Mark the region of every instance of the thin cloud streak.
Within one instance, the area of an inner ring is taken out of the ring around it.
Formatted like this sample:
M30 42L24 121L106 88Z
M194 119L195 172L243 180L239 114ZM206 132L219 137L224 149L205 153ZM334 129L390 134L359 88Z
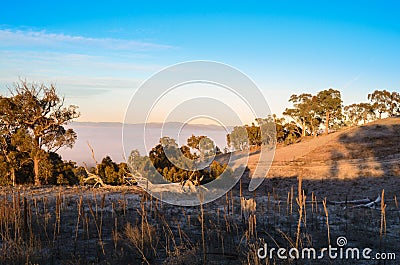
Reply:
M24 30L4 29L0 29L0 46L17 48L15 47L38 47L63 48L86 47L109 50L128 51L139 51L162 50L174 48L172 46L152 43L139 41L113 38L97 38L69 35L61 33L49 33L43 30L42 31Z
M119 72L130 73L139 71L140 72L153 72L161 69L164 66L148 62L138 63L139 59L130 61L115 57L110 57L102 55L93 55L73 53L54 52L42 51L27 51L7 50L5 51L0 51L0 69L3 67L8 69L13 68L29 70L24 72L37 71L61 72L64 74L67 72L76 72L80 73L88 71L96 73L102 76L104 75L104 71L108 73L113 72Z

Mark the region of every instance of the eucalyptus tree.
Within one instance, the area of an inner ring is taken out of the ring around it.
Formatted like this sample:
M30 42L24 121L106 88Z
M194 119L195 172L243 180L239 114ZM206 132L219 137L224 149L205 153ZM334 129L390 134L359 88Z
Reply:
M72 105L66 106L64 99L57 94L55 86L43 84L31 83L21 80L9 88L10 97L2 97L0 124L10 126L6 129L10 134L16 150L29 154L29 159L33 162L34 180L34 185L40 185L40 168L41 162L45 162L49 153L58 151L61 147L68 147L72 148L76 140L77 136L73 129L66 129L65 125L80 115L77 110L77 106Z
M339 122L342 118L342 102L341 95L340 91L331 88L326 90L321 91L316 95L317 101L317 112L325 122L325 134L328 134L329 130L330 122L333 121Z
M286 108L284 112L283 111L283 115L291 117L294 121L300 124L302 130L301 135L302 137L306 136L307 123L308 124L312 122L312 110L314 106L313 106L312 102L313 96L310 94L304 93L299 95L294 94L290 97L289 102L292 102L293 106L293 108Z
M351 121L352 125L358 125L362 120L364 124L371 120L375 119L375 112L373 106L369 103L361 102L363 103L355 103L344 107L344 109L349 120Z
M379 119L383 118L382 117L382 114L386 113L391 117L395 116L400 114L400 93L399 93L395 91L391 92L386 90L376 90L372 93L368 94L368 100L370 100L374 109L379 115Z

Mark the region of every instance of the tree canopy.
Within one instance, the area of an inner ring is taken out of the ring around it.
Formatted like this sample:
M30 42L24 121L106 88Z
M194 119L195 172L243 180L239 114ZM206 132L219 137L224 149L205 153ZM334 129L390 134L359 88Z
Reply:
M400 93L396 92L397 91L390 92L386 90L376 90L372 93L368 94L368 100L370 100L372 104L373 109L379 114L379 118L381 118L384 113L388 114L389 118L400 114Z
M354 103L350 105L344 107L344 110L348 118L352 125L356 125L360 123L359 122L363 121L364 124L368 122L370 120L375 118L375 114L373 106L369 103L365 103L361 102L363 103Z
M80 116L75 105L65 106L64 101L57 93L54 85L49 85L33 83L29 83L25 81L21 81L16 83L9 89L10 97L0 96L0 120L2 136L2 155L14 184L15 180L15 171L26 163L33 163L34 185L40 185L42 176L48 175L43 167L49 160L49 154L54 153L62 147L72 147L77 137L76 133L71 129L66 129L65 125L70 121ZM16 162L16 156L21 158Z
M341 95L340 91L330 88L331 89L321 91L316 95L317 101L316 110L317 112L325 123L325 134L328 134L330 126L332 121L336 123L340 122L342 118L342 102Z

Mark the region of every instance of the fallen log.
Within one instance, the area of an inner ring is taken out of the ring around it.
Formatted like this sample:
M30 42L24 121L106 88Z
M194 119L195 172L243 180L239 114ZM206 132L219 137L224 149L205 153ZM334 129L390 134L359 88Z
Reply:
M89 176L85 178L84 177L83 182L86 183L90 181L94 181L93 187L99 186L100 187L106 187L110 185L105 184L101 178L99 176L92 173L90 173L87 171L86 171L88 175Z
M375 200L365 204L362 204L356 205L350 208L375 208L375 206L380 206L381 201L381 197L379 194L378 196Z
M93 180L95 182L93 186L94 187L98 186L101 187L109 187L110 185L105 184L99 175L91 173L90 173L86 164L87 163L82 163L84 164L84 168L88 177L84 178L83 179L83 183L86 183ZM95 158L94 150L93 149L89 142L87 142L87 144L90 150L92 155L92 159L94 160L96 167L95 166L96 172L97 174L98 172L98 168L97 170L98 163L96 159Z
M328 201L328 204L340 205L345 204L366 204L371 202L371 199L367 198L365 198L363 199L347 201Z

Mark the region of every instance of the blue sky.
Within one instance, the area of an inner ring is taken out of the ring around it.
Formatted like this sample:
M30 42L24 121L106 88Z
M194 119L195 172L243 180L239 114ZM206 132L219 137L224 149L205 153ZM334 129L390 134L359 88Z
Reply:
M35 81L54 82L69 103L78 105L82 114L79 121L123 121L125 110L133 93L141 82L166 66L189 60L209 60L222 62L236 67L251 77L263 92L273 112L279 114L289 105L287 101L291 94L305 92L313 93L331 87L341 90L344 104L366 101L366 94L376 89L400 90L400 6L399 2L359 1L317 1L313 2L277 1L262 3L247 1L168 1L158 2L142 1L126 3L122 1L40 1L8 1L3 3L0 13L0 92L6 92L5 88L20 77Z

